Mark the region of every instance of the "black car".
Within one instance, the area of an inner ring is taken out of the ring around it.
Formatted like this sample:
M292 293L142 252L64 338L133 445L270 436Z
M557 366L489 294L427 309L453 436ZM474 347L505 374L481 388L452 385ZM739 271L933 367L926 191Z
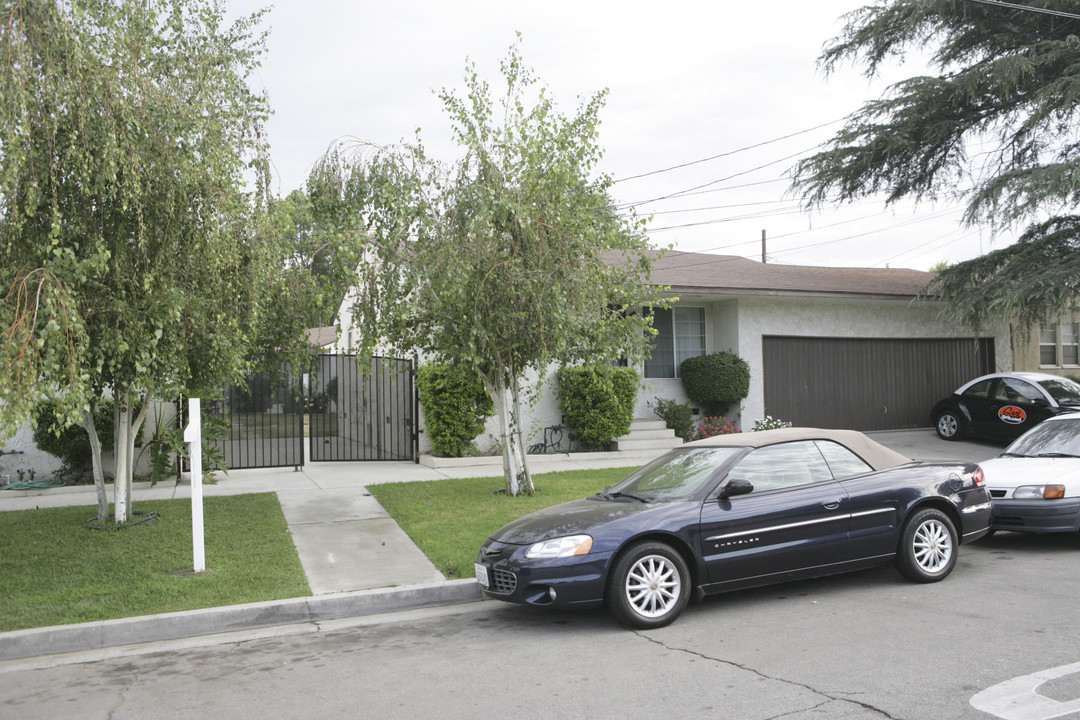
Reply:
M939 437L946 440L955 440L966 437L998 441L1011 441L1047 418L1066 412L1080 411L1080 384L1067 378L1043 373L1017 372L984 375L964 384L951 395L937 403L931 412L931 419Z
M866 568L895 560L902 574L917 582L935 582L947 576L955 565L958 545L981 537L988 531L992 508L977 465L960 463L915 463L854 431L790 428L716 437L687 444L672 451L594 496L532 513L498 530L482 546L474 569L482 591L489 598L546 607L583 608L605 604L626 625L639 628L661 627L673 621L694 596Z

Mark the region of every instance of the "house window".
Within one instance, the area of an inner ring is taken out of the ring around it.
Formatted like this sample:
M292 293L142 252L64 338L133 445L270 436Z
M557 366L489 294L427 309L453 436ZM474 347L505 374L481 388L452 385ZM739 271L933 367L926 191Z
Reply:
M705 355L705 308L685 307L677 307L672 309L654 309L653 314L653 325L657 332L653 339L650 357L645 361L644 374L645 378L679 378L678 368L686 358Z
M1066 366L1073 366L1080 365L1080 331L1080 324L1076 323L1063 323L1061 326L1061 346L1062 364Z
M1040 365L1045 366L1058 366L1057 341L1057 325L1054 323L1041 323L1040 327L1039 342Z

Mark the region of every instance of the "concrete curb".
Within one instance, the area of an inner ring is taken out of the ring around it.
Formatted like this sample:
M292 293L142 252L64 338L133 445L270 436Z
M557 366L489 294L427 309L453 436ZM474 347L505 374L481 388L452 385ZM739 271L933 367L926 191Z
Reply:
M221 607L15 631L0 633L0 660L5 660L220 633L282 625L319 621L444 605L467 603L484 599L474 578L435 583L313 596Z

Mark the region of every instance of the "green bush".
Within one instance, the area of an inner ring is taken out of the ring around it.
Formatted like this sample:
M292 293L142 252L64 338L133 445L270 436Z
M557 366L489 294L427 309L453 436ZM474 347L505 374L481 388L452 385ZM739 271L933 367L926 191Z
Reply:
M33 440L39 449L62 460L62 474L83 473L92 466L92 452L88 433L83 427L76 425L70 426L57 433L55 428L57 421L55 405L52 401L42 401L35 409ZM95 428L100 440L103 451L107 452L112 450L114 442L113 403L112 399L101 399L95 417Z
M679 403L674 400L660 398L656 398L654 402L650 402L649 405L657 416L666 423L666 427L674 431L676 435L685 442L689 440L694 429L694 420L693 411L689 403Z
M689 358L680 365L680 376L688 397L692 401L703 407L709 414L720 415L731 405L739 402L747 396L749 391L750 372L748 364L736 355L729 352L721 352L708 355Z
M430 364L420 368L417 373L417 384L426 422L427 431L431 439L435 455L442 457L463 457L474 447L474 439L484 430L486 419L494 414L494 405L478 373L472 367L440 364Z
M562 368L557 373L560 409L573 433L587 447L596 448L605 446L616 438L628 433L632 422L639 381L638 373L631 368L594 365Z

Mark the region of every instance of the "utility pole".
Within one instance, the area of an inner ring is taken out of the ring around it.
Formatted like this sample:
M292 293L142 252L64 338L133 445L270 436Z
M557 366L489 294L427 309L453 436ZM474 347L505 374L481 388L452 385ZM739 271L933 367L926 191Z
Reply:
M762 229L761 234L761 261L763 264L767 263L766 246L766 229Z

